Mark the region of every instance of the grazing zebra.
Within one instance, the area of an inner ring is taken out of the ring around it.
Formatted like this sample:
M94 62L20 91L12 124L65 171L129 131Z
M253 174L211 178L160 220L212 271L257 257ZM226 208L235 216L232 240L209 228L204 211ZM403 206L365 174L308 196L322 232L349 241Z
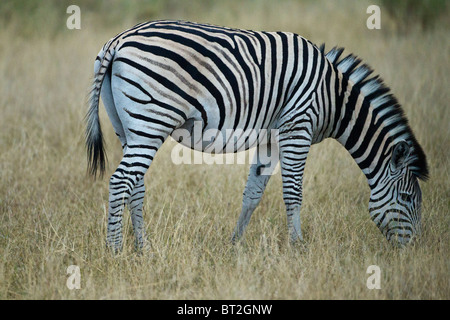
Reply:
M202 130L215 129L220 133L230 129L253 130L278 129L278 156L273 161L280 164L290 241L302 240L300 221L300 209L302 201L302 179L307 155L311 145L332 137L347 149L367 178L371 191L369 206L371 218L390 242L402 247L421 231L421 191L417 180L429 177L425 155L410 129L398 103L378 76L371 77L372 70L352 54L340 59L343 48L334 48L327 53L299 35L283 32L260 32L240 30L182 21L156 21L140 24L119 34L104 45L95 62L95 75L87 117L86 142L90 172L95 176L98 169L102 174L105 169L105 151L98 113L99 98L100 94L111 122L123 148L123 158L110 180L107 237L107 245L116 251L122 248L122 217L125 204L129 206L138 249L142 247L145 238L142 211L145 188L143 178L157 151L169 135L176 136L177 130L182 129L192 132L195 123L200 123ZM233 243L240 238L260 200L271 174L261 172L270 164L262 163L256 151L243 196L242 210L232 237ZM201 151L206 151L205 144L195 145L188 139L180 142ZM257 144L257 151L273 149L271 141ZM225 149L229 141L221 140Z

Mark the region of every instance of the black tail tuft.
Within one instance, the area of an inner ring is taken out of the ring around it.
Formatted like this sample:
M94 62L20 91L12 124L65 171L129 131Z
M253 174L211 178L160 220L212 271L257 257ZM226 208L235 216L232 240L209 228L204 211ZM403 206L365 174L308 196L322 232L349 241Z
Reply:
M98 94L95 89L93 89L91 95L90 101L89 102L90 106L85 118L86 124L86 143L88 166L88 171L95 179L99 170L100 179L103 177L105 170L106 156L105 149L105 145L100 123L98 112L98 102L99 104Z

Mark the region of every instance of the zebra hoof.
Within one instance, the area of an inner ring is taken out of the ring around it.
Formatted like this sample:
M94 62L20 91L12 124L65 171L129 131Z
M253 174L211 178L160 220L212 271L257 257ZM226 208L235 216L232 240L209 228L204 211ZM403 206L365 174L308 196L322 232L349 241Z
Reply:
M231 241L232 245L236 245L241 241L242 237L242 235L239 235L235 232L233 232L231 239Z
M137 253L142 254L150 253L152 248L151 249L151 244L149 240L146 238L145 238L141 241L136 241L135 244L135 249Z
M106 248L108 252L109 252L114 256L116 256L121 253L123 249L122 244L112 244L107 242L106 244Z
M301 252L305 252L308 251L308 243L305 241L304 241L302 237L298 237L294 239L290 238L290 239L289 243L291 247L298 249L300 249Z

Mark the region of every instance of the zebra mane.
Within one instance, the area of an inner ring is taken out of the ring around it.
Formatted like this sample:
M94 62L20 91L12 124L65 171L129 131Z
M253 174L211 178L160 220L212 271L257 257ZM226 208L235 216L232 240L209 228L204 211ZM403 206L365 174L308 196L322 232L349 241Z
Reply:
M386 86L379 75L369 77L374 71L366 64L361 64L361 60L352 53L343 58L339 59L345 48L334 47L326 54L324 43L319 49L330 63L342 73L365 97L373 108L378 118L384 118L383 122L387 125L397 124L393 129L398 137L404 139L412 148L409 166L412 172L418 179L427 180L429 176L428 168L425 154L415 137L404 114L404 112L396 98L392 94L389 87Z

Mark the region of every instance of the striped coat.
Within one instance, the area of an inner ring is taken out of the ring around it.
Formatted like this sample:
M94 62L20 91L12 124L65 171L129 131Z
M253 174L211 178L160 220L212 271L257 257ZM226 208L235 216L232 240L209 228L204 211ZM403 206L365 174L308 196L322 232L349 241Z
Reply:
M109 212L107 243L115 250L120 250L122 243L121 225L124 206L129 204L138 247L142 247L145 237L143 226L142 206L145 189L143 178L156 152L169 135L184 145L205 152L235 152L256 146L257 152L251 166L247 184L244 192L242 211L233 234L234 241L240 238L260 200L275 163L280 162L290 241L302 239L300 216L303 171L310 146L330 137L339 141L350 153L367 177L372 194L369 209L372 218L389 240L402 245L410 241L420 230L420 213L421 193L417 180L428 176L425 156L407 123L399 104L378 76L370 77L372 70L352 54L340 60L343 49L335 48L325 54L324 50L298 35L285 32L260 32L227 28L181 21L157 21L138 25L118 35L105 44L95 61L95 76L87 119L86 140L91 173L105 169L104 145L98 115L100 94L124 152L124 157L110 180ZM263 132L277 133L277 141L270 139L251 139L250 131L258 137ZM261 153L276 155L267 162L262 161ZM226 131L238 132L236 139L230 139ZM214 129L215 134L204 140L204 133Z

